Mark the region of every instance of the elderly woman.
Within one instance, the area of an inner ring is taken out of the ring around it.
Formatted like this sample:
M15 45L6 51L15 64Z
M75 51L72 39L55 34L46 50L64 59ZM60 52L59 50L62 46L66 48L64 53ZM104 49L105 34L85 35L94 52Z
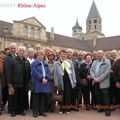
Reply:
M50 80L51 92L49 96L49 97L50 111L53 112L55 112L55 99L54 101L53 96L55 93L54 79L54 66L55 56L55 52L52 50L51 50L48 56L48 63L50 67L50 76L51 74Z
M70 114L70 109L72 94L72 88L74 88L76 83L76 78L73 77L75 76L73 71L74 71L73 63L72 65L71 62L69 62L67 58L67 54L65 50L61 50L60 53L60 60L55 62L54 69L54 80L56 88L63 94L63 100L61 104L60 105L60 114L64 112L65 113Z
M50 82L49 84L50 76L50 71L48 63L44 60L44 55L45 57L44 51L40 50L38 51L37 52L37 58L31 65L32 80L34 84L33 95L33 104L32 108L33 112L33 117L37 117L38 115L45 116L43 117L48 116L45 113L45 104L46 94L50 93L51 89L50 88Z

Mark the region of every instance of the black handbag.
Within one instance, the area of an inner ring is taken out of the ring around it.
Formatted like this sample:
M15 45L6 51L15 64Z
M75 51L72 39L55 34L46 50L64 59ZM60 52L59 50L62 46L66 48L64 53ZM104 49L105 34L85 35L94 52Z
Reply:
M63 96L59 94L54 94L52 99L56 101L61 102L63 101Z

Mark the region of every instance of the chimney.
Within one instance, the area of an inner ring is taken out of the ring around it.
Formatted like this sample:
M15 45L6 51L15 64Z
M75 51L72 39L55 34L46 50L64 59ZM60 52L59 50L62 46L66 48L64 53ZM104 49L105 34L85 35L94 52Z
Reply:
M51 40L54 40L54 27L51 27L51 36L50 34L51 38L50 36Z
M97 46L96 45L96 34L94 34L93 39L93 47Z
M3 30L4 34L8 33L8 27L6 26L4 26Z

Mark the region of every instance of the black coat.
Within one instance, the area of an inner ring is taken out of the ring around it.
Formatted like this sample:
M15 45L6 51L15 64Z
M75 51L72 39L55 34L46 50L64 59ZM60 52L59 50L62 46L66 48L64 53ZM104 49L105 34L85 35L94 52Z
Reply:
M92 80L88 80L87 77L89 74L90 76L90 71L91 65L92 63L88 65L84 62L85 63L82 63L79 69L80 83L82 84L83 79L86 79L88 83L92 84Z
M8 75L10 75L6 78L8 78L8 83L13 85L15 87L25 87L23 88L28 89L28 87L31 77L30 63L29 62L26 58L21 59L19 56L17 56L12 59L10 59L9 64L10 65L6 67L9 69L6 70Z
M4 61L4 70L5 74L6 82L8 85L11 81L11 76L12 72L11 74L12 70L11 72L12 61L13 57L11 53L8 53L5 58Z
M13 86L18 87L24 87L28 88L28 85L31 78L31 74L30 65L29 61L25 58L22 59L18 56L14 58L12 62L12 81L11 81L13 85Z
M113 73L115 82L120 82L120 59L119 59L115 61L113 68Z

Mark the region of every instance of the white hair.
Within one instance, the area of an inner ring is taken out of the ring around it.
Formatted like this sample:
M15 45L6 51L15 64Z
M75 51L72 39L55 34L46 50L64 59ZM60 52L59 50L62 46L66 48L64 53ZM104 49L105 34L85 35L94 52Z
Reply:
M13 47L13 45L16 49L17 48L17 44L14 42L13 42L9 44L9 48Z
M26 47L24 46L20 46L19 45L18 50L21 49L23 49L26 53Z
M36 52L34 51L36 50L32 47L28 48L27 52L32 51Z
M73 50L69 48L65 51L68 52L72 52L73 54Z

